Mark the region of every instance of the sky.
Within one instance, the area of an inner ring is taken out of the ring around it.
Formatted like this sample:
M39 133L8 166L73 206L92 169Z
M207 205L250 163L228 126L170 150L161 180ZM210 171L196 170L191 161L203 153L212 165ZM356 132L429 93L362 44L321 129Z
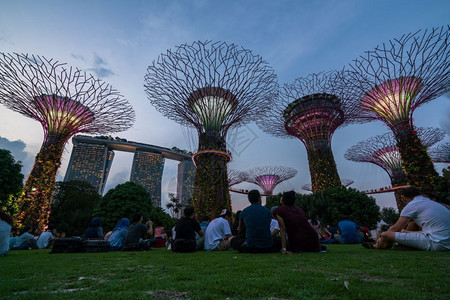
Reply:
M195 151L195 134L157 112L146 97L143 85L147 67L162 53L179 45L199 40L223 41L237 44L262 57L275 70L280 86L312 73L340 69L365 52L396 37L422 29L446 25L449 21L450 1L440 0L431 2L418 0L336 1L301 0L297 1L244 0L212 1L201 0L143 1L84 0L74 1L27 1L3 1L0 11L0 52L12 52L42 55L82 69L111 84L125 96L136 111L136 122L132 128L124 132L110 134L129 140L167 147L174 147ZM259 166L276 165L294 167L298 172L297 176L275 188L275 193L290 190L305 193L301 188L302 184L311 183L305 147L299 140L272 137L263 132L254 123L229 131L227 143L233 155L229 168L243 171ZM357 124L338 129L333 136L332 147L340 177L355 180L351 187L362 190L373 189L390 185L388 174L377 166L367 163L359 163L345 160L344 154L347 149L359 142L389 130L381 121ZM23 174L28 175L43 139L43 130L38 122L0 105L0 148L10 149L17 160L23 161ZM447 135L441 143L450 141L450 98L447 94L419 107L414 114L415 126L438 127L446 131ZM129 180L133 154L116 152L106 190ZM162 185L163 207L168 200L168 192L176 192L177 162L166 160ZM57 180L63 179L73 146L70 141L66 146ZM248 205L245 195L231 193L233 210L242 209ZM376 195L377 204L383 207L396 205L392 193ZM235 188L250 189L257 188L254 184L242 183ZM436 164L436 168L439 172L449 164Z

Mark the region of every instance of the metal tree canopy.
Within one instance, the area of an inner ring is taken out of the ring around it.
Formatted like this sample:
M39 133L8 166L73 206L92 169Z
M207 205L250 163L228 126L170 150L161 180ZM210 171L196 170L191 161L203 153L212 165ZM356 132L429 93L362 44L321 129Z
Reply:
M0 102L9 108L41 123L45 132L44 141L40 151L37 155L31 172L24 186L24 195L19 200L19 209L18 224L22 226L31 225L42 230L47 223L50 212L50 206L55 185L55 176L60 164L63 150L66 142L73 135L80 132L91 133L106 133L123 131L131 127L134 121L134 111L128 101L108 84L76 68L68 67L64 64L44 57L25 54L10 54L0 53Z
M263 167L257 167L250 170L246 172L246 181L256 184L261 187L266 195L271 195L275 187L280 183L289 179L293 178L298 172L294 169L289 167L277 166L265 166Z
M260 128L266 132L281 137L295 137L301 140L307 148L309 166L313 191L325 190L330 187L340 186L341 182L331 148L331 139L336 129L351 123L361 122L361 120L355 117L354 108L350 103L356 100L360 95L353 90L346 88L346 79L347 73L343 71L332 71L312 75L295 80L292 84L285 84L280 96L276 100L272 109L257 122Z
M433 161L433 162L442 163L449 163L450 161L450 143L445 143L440 145L439 145L429 150L429 152L430 156Z
M196 128L199 136L198 152L193 155L193 160L197 168L194 186L193 202L197 216L209 215L215 218L224 208L231 209L227 168L227 164L232 158L226 147L226 135L231 126L239 126L257 119L269 109L273 100L278 94L278 86L274 72L262 58L239 46L222 42L205 42L197 41L190 44L183 44L161 55L148 67L144 85L150 103L165 116L181 124Z
M388 174L391 180L392 186L406 185L406 175L403 169L403 162L400 155L394 135L391 133L384 133L386 134L378 135L358 143L347 150L344 156L348 160L360 162L369 162L377 165L384 169ZM429 147L440 141L445 137L445 133L443 130L436 128L418 128L417 132L424 146Z
M450 25L441 27L407 34L379 46L356 59L350 65L351 70L347 82L348 88L362 95L358 101L354 101L353 105L361 118L382 120L393 132L408 176L408 183L415 185L424 192L431 192L437 187L438 173L434 170L432 162L414 129L413 122L413 112L419 106L440 96L449 91L450 87L450 49L449 45Z
M245 181L246 177L246 173L240 171L228 169L228 177L229 187L240 183Z

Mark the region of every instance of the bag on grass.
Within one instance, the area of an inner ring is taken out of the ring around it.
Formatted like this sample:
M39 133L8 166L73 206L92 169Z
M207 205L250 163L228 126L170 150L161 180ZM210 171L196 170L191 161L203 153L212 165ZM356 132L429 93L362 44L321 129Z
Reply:
M52 247L51 254L58 253L76 253L83 252L82 241L83 240L79 237L70 237L66 238L61 238L55 239Z
M101 239L88 239L83 242L83 247L84 251L90 253L101 252L105 252L110 251L110 245L108 241Z

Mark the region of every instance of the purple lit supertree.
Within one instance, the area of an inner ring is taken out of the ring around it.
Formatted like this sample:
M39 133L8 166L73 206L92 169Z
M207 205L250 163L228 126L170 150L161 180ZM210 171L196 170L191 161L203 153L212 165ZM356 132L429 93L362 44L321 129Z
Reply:
M350 179L341 179L341 184L342 186L347 187L354 183L354 181ZM312 188L311 184L303 184L301 188L306 191L308 191L312 192Z
M145 87L147 95L152 105L165 116L183 125L196 128L199 136L198 151L192 158L197 168L192 201L197 215L217 216L223 208L231 209L231 205L227 175L227 163L232 159L226 147L226 136L229 129L254 120L271 107L272 99L277 96L278 88L274 72L260 57L255 55L249 50L222 42L197 42L184 44L159 56L148 68L145 78Z
M387 133L382 135L378 135L367 140L360 142L347 150L344 156L348 160L360 162L367 162L375 164L379 166L385 170L389 176L391 181L392 187L407 185L407 177L403 166L403 162L398 148L396 139L392 133ZM430 147L445 137L445 133L443 130L436 128L418 128L417 131L422 143L425 147ZM395 193L396 200L399 211L404 207L403 203L400 198L398 193Z
M312 74L305 78L299 78L291 84L285 84L280 96L270 111L257 122L261 130L279 137L300 139L305 145L307 152L313 192L324 190L331 187L340 186L341 182L331 148L331 139L335 130L350 123L359 121L354 116L352 109L348 104L355 96L354 92L347 89L342 83L346 74L341 71L333 71L325 73Z
M7 107L24 115L40 122L44 130L44 141L23 189L24 194L19 200L18 226L31 225L42 230L47 223L50 212L50 206L54 191L56 174L59 167L64 146L70 137L79 132L94 133L101 133L118 132L128 129L134 123L134 111L127 101L111 86L76 68L68 67L63 63L39 56L23 54L8 54L0 53L0 101Z
M278 184L282 182L290 179L294 177L298 172L294 169L289 167L277 166L265 166L263 167L257 167L250 170L246 172L246 177L245 181L255 184L259 186L263 189L264 194L268 195L272 195L274 189Z
M450 163L450 143L445 143L430 149L429 150L428 152L433 162L438 163Z
M424 192L433 191L436 186L438 175L429 156L417 135L413 125L413 113L419 106L432 100L442 95L448 91L450 86L450 66L449 25L438 28L408 34L377 47L357 59L350 65L352 70L348 79L348 87L354 89L362 95L353 105L359 110L359 116L368 120L381 120L391 129L395 136L398 148L404 164L409 183L421 188Z
M228 172L228 177L229 187L240 183L245 181L246 179L246 173L244 172L229 169Z

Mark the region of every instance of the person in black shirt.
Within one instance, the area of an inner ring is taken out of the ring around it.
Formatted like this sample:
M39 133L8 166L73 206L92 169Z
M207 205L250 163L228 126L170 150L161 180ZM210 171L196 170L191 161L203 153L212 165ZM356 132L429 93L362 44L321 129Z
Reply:
M200 227L199 223L195 220L194 215L194 208L190 206L184 209L184 217L180 219L177 223L175 227L175 238L173 242L171 247L174 252L194 252L196 249L195 235L196 231L200 236L203 236L203 232Z
M143 222L143 216L138 213L133 216L132 223L129 227L127 234L124 241L123 250L149 250L151 245L155 242L155 238L146 240L143 239L146 233L150 238L153 234L153 225L152 221L148 220L144 226Z

